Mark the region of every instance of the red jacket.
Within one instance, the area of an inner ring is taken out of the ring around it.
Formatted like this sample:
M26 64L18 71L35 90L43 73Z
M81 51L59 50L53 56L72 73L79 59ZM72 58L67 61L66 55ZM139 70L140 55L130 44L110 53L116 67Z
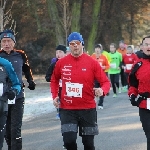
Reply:
M123 70L127 73L131 73L130 72L132 68L132 66L138 59L136 55L136 54L133 53L130 55L127 54L123 55L123 63L125 67L125 70Z
M145 59L141 58L139 62L134 65L132 71L131 69L131 73L129 75L129 84L130 86L128 91L128 95L134 94L135 96L142 95L142 94L148 92L146 93L150 93L150 59ZM139 106L140 108L144 108L147 109L147 100L144 100L144 99L140 102ZM142 64L140 65L138 67L138 64ZM132 75L132 72L136 72L134 73ZM148 96L149 98L150 96L150 95Z
M93 91L94 85L94 80L97 79L101 86L104 92L104 95L108 93L110 88L110 82L102 69L97 61L92 58L86 54L85 53L78 57L74 57L70 54L63 58L59 60L56 64L51 80L51 91L53 99L57 97L58 96L59 80L60 79L62 79L62 88L61 97L60 108L67 109L86 109L95 108L96 104L94 98L94 89ZM77 83L83 86L82 90L82 97L67 96L67 92L70 90L71 91L73 90L78 92L78 89L74 88L74 89L67 88L67 83Z

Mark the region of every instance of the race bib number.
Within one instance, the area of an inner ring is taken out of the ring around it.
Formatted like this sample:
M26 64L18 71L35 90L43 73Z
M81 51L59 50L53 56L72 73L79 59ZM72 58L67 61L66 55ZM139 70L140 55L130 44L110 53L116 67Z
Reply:
M116 63L110 63L110 67L114 69L116 69Z
M150 98L147 98L147 109L149 109L150 111Z
M15 104L15 102L16 96L13 100L9 100L8 98L8 104Z
M0 96L2 96L3 92L3 83L0 83Z
M131 70L133 64L126 64L126 68L127 70Z
M72 83L68 82L66 84L66 90L67 96L80 97L82 98L82 92L83 84L76 83Z

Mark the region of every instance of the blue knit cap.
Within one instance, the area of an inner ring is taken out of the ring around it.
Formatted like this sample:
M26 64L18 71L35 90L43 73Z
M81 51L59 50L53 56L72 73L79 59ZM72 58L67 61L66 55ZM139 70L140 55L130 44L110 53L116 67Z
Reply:
M77 32L72 32L68 37L68 42L70 42L74 40L78 40L78 41L82 42L83 45L84 41L81 34Z
M14 32L12 30L8 29L4 30L4 31L0 33L0 40L2 40L4 38L11 38L16 44L15 35L14 37Z

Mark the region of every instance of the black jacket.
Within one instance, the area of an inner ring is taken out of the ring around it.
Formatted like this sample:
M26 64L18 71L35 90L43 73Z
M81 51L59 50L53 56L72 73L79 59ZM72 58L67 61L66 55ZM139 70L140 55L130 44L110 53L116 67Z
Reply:
M33 77L32 74L28 61L27 57L24 51L20 50L13 50L9 53L11 54L6 53L4 50L0 50L0 57L4 58L11 62L17 75L19 80L23 87L22 72L23 74L24 72L25 78L26 78L28 83L32 81L33 81ZM22 87L22 89L19 95L17 95L16 99L24 97L24 90Z
M55 67L56 63L58 60L57 58L56 62L51 63L46 73L46 74L45 78L47 82L50 82L52 74L53 74L53 71Z

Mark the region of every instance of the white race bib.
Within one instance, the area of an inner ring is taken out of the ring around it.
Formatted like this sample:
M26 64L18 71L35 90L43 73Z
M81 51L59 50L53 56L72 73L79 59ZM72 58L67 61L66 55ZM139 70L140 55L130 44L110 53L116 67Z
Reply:
M114 69L116 69L116 63L110 63L110 67Z
M82 98L82 92L83 84L75 83L66 82L66 90L67 96L80 97Z
M150 98L147 98L147 109L149 109L150 111Z
M15 102L16 96L13 100L9 100L8 98L8 104L15 104Z
M126 64L126 68L127 70L131 70L131 69L133 65L134 64Z
M3 83L0 83L0 96L2 96L3 92Z

